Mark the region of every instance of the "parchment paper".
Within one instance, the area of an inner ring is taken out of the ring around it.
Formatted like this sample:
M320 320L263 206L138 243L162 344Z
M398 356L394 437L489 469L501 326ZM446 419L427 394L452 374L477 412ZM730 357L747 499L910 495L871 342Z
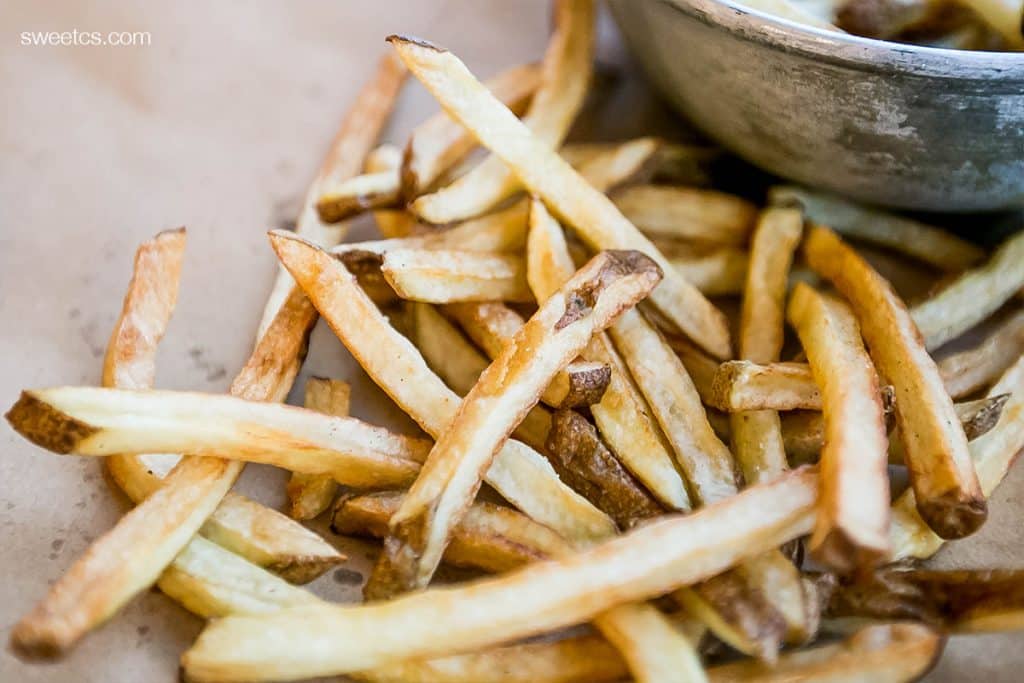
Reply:
M484 77L512 63L538 59L546 42L549 9L543 0L251 2L187 0L172 3L6 0L0 7L0 402L9 407L22 388L99 382L102 353L128 280L135 246L159 230L186 224L189 241L178 308L160 352L158 387L223 392L248 353L275 267L265 230L289 224L338 120L394 31L420 35L452 48ZM46 454L20 438L4 423L0 428L0 635L5 645L11 628L82 551L128 507L105 479L99 460ZM198 633L202 623L154 590L141 596L59 663L26 665L4 650L0 657L0 681L176 681L179 655ZM614 96L578 126L577 136L610 139L666 127L667 116L629 69L612 27L603 19L599 60L625 69ZM996 493L986 529L937 558L943 566L1023 566L1022 534L1024 475L1019 468ZM1024 670L1024 637L1009 635L954 639L930 681L1017 681ZM319 326L293 400L310 374L345 378L353 383L353 414L409 432L415 428L361 372L331 333ZM149 47L22 47L21 31L150 31ZM354 599L373 554L373 545L339 540L319 527L350 556L350 563L313 584L313 590L334 600ZM400 143L411 126L437 109L426 92L413 81L405 92L386 138ZM283 472L249 465L239 489L272 506L283 504ZM371 228L363 226L353 236L369 236Z

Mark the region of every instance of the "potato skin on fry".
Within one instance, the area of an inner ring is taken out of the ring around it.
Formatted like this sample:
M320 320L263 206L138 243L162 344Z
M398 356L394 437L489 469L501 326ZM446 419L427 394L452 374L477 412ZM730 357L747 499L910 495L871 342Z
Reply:
M549 458L562 479L614 519L620 528L627 529L648 518L664 513L664 509L654 499L611 453L600 439L595 428L581 415L571 410L561 410L554 413L546 445Z

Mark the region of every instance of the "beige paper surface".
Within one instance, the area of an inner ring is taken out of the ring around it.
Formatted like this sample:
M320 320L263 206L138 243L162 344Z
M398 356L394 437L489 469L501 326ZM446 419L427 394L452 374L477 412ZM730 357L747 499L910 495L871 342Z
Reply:
M319 2L130 2L6 0L0 8L0 407L11 406L21 388L99 382L101 355L127 283L136 244L159 230L186 224L189 241L178 308L160 352L159 387L222 392L248 354L275 268L264 232L289 223L338 121L393 32L417 34L454 49L479 74L487 76L515 62L539 59L546 41L549 8L542 0L338 0ZM4 423L0 428L0 528L0 636L5 646L11 627L97 535L110 528L127 505L104 478L100 461L46 454L21 439ZM5 650L0 655L0 681L176 681L178 658L202 624L155 590L141 596L59 663L26 666ZM1021 566L1024 475L1018 469L994 496L990 522L983 532L939 557L944 566ZM1024 635L955 639L931 681L1016 681L1024 669ZM327 329L317 328L299 387L311 373L353 382L353 415L408 431L415 429L357 367ZM579 126L578 135L607 139L645 132L666 115L628 74L611 100ZM21 32L70 31L149 31L149 47L23 46ZM373 555L373 545L342 541L317 525L351 557L349 564L312 585L319 594L341 601L357 597L351 571L365 572ZM386 139L400 143L411 126L437 109L424 90L413 82L407 87ZM250 465L240 490L272 506L282 505L284 473ZM611 25L602 27L601 62L622 63L622 52Z

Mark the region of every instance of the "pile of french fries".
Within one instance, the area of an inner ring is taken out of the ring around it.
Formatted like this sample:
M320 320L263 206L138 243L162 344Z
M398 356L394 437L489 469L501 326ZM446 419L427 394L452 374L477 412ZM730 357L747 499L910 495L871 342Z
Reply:
M925 674L940 655L946 634L1024 627L1024 570L934 571L915 564L984 525L988 499L1024 445L1024 233L989 254L937 228L798 187L774 187L764 206L709 188L701 168L717 152L648 138L598 144L564 144L588 89L593 61L594 7L591 0L556 0L553 36L540 65L519 65L481 83L454 54L427 42L398 36L348 113L304 204L295 232L272 231L268 238L282 265L251 355L225 397L154 389L155 353L175 306L186 237L184 229L161 233L138 248L133 275L103 363L103 386L26 390L5 417L21 435L53 453L104 456L114 481L137 505L72 565L12 631L12 647L27 657L59 656L151 585L210 623L182 658L185 677L195 681L290 680L340 674L371 681L907 681ZM350 387L338 379L310 379L303 408L280 405L293 384L318 317L423 434L407 437L348 416ZM361 605L329 604L299 586L346 559L300 522L330 512L335 532L383 541ZM444 109L414 129L403 151L376 141L410 72ZM930 267L941 287L910 307L862 254L879 247ZM247 461L289 469L287 516L230 491ZM347 221L372 211L382 239L346 243ZM459 584L432 581L442 562L486 576ZM729 318L711 297L739 296L739 315ZM892 498L890 472L907 472L910 486Z

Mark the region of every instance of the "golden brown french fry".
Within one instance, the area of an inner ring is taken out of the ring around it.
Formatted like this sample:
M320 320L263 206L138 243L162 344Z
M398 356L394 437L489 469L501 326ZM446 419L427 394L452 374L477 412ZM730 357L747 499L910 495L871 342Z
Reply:
M560 477L615 520L620 528L627 529L647 519L664 513L664 509L621 464L601 441L594 426L581 415L571 410L560 410L554 414L547 442L547 450Z
M1024 446L1024 355L1000 377L1000 380L987 392L990 398L1009 393L1010 397L1004 406L998 423L986 434L969 445L970 454L984 495L989 496L1005 476L1010 466ZM913 491L908 490L893 504L891 532L895 560L911 557L926 558L934 554L942 545L944 540L938 536L925 524L915 508L916 504Z
M757 208L749 202L737 196L707 189L679 186L657 185L634 185L617 192L613 197L616 206L625 217L650 237L674 238L725 246L740 246L746 243L757 218Z
M828 193L795 186L776 186L769 191L770 203L784 204L799 203L810 220L828 226L847 237L877 245L908 255L942 270L959 271L969 267L983 259L985 253L977 246L941 229L901 216L861 205Z
M322 193L316 202L316 210L321 221L326 224L334 224L354 217L366 211L381 208L391 208L397 206L399 201L399 179L397 171L384 171L354 176L332 185L327 185L321 188Z
M120 390L83 387L65 387L21 392L21 397L5 416L14 429L37 445L59 454L106 455L118 453L187 452L194 456L226 456L232 459L262 462L313 474L330 473L341 482L355 486L378 487L411 482L430 447L426 440L397 435L352 418L334 417L295 407L241 400L233 397L185 392Z
M591 75L595 24L593 0L557 0L554 11L554 30L543 60L541 81L522 123L548 148L557 148L567 133L583 103ZM513 172L497 156L490 156L470 172L433 194L420 197L410 206L414 213L429 223L442 224L465 219L484 213L515 193L521 186Z
M466 156L477 144L475 138L442 110L413 130L406 145L401 167L402 196L406 201L410 201L432 188L436 181ZM518 115L524 111L540 82L541 70L537 64L525 64L512 67L485 81L485 85L496 97Z
M326 248L343 241L348 229L345 224L329 226L322 223L317 213L316 204L325 187L356 175L361 171L364 161L386 123L408 73L399 60L389 54L382 57L373 76L363 87L342 122L333 140L317 175L307 191L296 225L296 233ZM283 267L278 273L265 307L257 338L262 338L293 290L294 283Z
M432 589L383 603L350 607L334 606L290 610L261 618L230 616L210 624L181 659L187 675L198 681L291 679L356 671L407 659L475 649L585 621L615 605L648 597L710 577L746 558L765 552L807 532L812 527L818 475L802 468L768 484L755 486L692 515L663 518L585 551L547 562L535 563L502 576L452 588Z
M307 293L336 334L374 381L429 434L436 437L445 430L456 414L460 400L427 366L418 350L393 328L360 288L351 274L331 256L315 246L288 233L273 232L271 241L279 257ZM487 481L507 500L535 520L547 525L569 540L600 538L614 531L614 522L561 483L545 459L521 443L509 439L487 474Z
M946 632L968 633L1024 629L1024 573L1020 570L951 570L910 569L897 567L880 569L866 575L840 581L829 597L825 615L831 617L855 617L876 620L914 620Z
M726 361L719 366L715 373L706 399L709 404L722 411L731 412L770 410L780 411L797 410L821 410L820 390L815 382L809 366L805 363L787 362L775 362L761 364L745 361Z
M962 274L935 296L913 307L911 315L925 341L927 349L934 349L957 337L990 315L1024 287L1024 234L1018 234L1001 245L987 262Z
M394 36L389 39L401 57L447 111L476 135L480 142L505 162L529 191L542 198L555 214L570 223L594 249L636 249L655 259L665 274L662 283L652 295L652 300L672 323L719 359L728 357L731 351L727 324L724 316L694 287L682 279L648 239L621 215L608 198L592 187L555 153L539 140L506 108L493 98L454 55L433 45Z
M330 506L337 491L337 482L329 475L311 475L297 472L292 474L286 488L290 504L289 512L294 519L306 520L315 518ZM346 417L349 413L351 386L346 382L324 378L313 378L306 380L304 405L307 409L335 416Z
M661 501L671 509L681 510L690 509L688 494L658 431L647 411L647 407L607 335L603 333L594 337L582 354L583 359L604 363L611 371L608 386L600 401L590 408L595 420L613 454ZM534 200L531 219L532 223L528 243L528 263L534 263L531 287L539 301L545 300L573 275L575 269L561 228L549 215L542 203ZM493 325L483 331L492 330L498 337L507 331L505 327ZM473 328L475 319L471 317L466 323ZM489 346L498 346L492 341Z
M820 275L830 280L851 305L880 376L896 389L896 417L918 509L931 528L945 538L959 538L973 533L986 520L987 508L967 447L967 441L935 364L925 349L920 335L904 304L881 276L833 232L825 227L813 227L804 243L804 251L808 264Z
M803 217L801 211L792 208L772 207L763 211L758 220L752 241L750 265L747 271L741 313L739 337L739 352L741 358L759 362L777 362L784 342L784 309L790 266L802 232ZM788 468L778 415L774 410L736 412L730 416L732 450L748 485L776 476Z
M644 137L607 145L596 145L576 160L572 160L569 146L563 147L560 153L594 188L606 193L621 184L638 179L650 171L655 171L660 168L664 153L671 146L655 138Z
M860 332L852 313L844 303L826 298L801 282L794 291L788 307L788 317L800 339L823 397L823 415L825 423L824 446L821 452L821 488L816 525L809 546L815 558L827 566L845 573L869 568L882 562L888 555L889 492L886 426L876 375L860 337Z
M373 216L379 230L385 238L396 238L407 237L418 233L427 228L418 224L414 216L408 212L404 208L386 208L373 211ZM399 177L402 160L402 151L393 145L385 143L375 148L367 157L364 169L366 173L374 173L389 172Z
M925 626L911 623L897 623L866 627L841 642L783 654L775 665L769 665L754 661L742 661L713 668L709 672L709 680L715 683L841 683L902 683L915 680L927 673L938 660L944 645L944 638Z
M672 265L687 281L691 283L707 296L724 296L738 294L743 292L748 270L748 255L746 251L733 247L722 247L698 255L669 258Z
M955 399L969 395L981 389L998 378L1024 351L1024 309L1013 314L991 331L983 342L975 347L950 355L938 362L939 371L948 393Z
M508 435L534 405L557 371L565 367L585 347L591 336L611 323L621 312L648 295L662 275L655 262L638 252L602 252L543 304L483 374L465 398L449 428L439 436L420 473L391 522L391 535L387 541L370 581L381 590L374 595L392 594L413 588L425 587L439 562L451 528L472 501L486 469Z
M480 252L400 249L387 251L384 255L381 270L389 285L404 299L432 303L446 303L462 301L501 301L532 302L532 295L527 284L525 265L520 257L509 254L485 254Z
M485 502L474 502L453 530L451 540L444 553L444 561L455 566L478 569L496 573L510 570L531 562L552 557L567 550L566 542L553 531L514 510ZM367 536L383 539L388 535L388 522L401 504L404 492L381 492L358 496L342 496L334 509L332 527L336 533Z
M801 25L811 26L828 31L842 33L844 32L818 13L812 10L813 6L794 0L751 0L746 6L771 16L783 18Z

